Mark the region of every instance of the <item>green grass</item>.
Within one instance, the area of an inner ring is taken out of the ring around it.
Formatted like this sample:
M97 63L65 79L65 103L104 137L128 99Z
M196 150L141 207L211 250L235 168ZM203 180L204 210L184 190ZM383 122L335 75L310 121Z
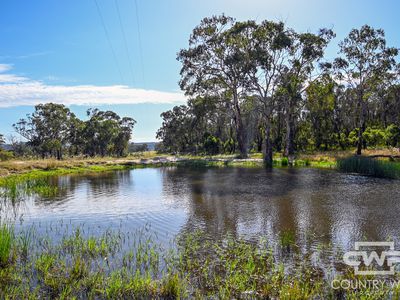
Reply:
M0 269L6 267L8 264L10 259L12 247L14 242L14 235L12 227L6 224L0 224Z
M282 247L288 248L295 245L295 234L293 231L289 230L285 230L280 233L280 235L279 239Z
M385 178L389 178L396 179L400 178L400 163L375 159L361 156L353 156L343 159L339 159L337 163L338 170L349 173L356 173L371 176Z

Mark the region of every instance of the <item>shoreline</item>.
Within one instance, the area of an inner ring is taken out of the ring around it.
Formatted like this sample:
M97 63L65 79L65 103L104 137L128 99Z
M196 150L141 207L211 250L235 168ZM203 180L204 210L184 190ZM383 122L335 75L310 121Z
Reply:
M177 166L180 167L233 167L252 168L263 167L262 153L253 153L246 159L239 159L234 155L197 156L193 155L170 155L160 154L154 151L148 152L136 153L128 157L123 158L103 157L85 158L81 157L65 158L64 160L48 159L36 159L12 160L0 162L0 184L5 178L16 177L24 177L29 178L39 176L51 176L75 174L95 173L139 168ZM283 168L290 167L299 167L337 170L337 160L348 157L353 155L353 151L337 151L298 153L293 166L288 166L281 154L277 153L274 156L274 163L273 167ZM387 149L375 149L365 151L366 156L394 154L393 150Z
M263 167L263 160L259 158L238 159L233 157L209 157L167 156L155 156L157 157L136 159L128 158L120 158L76 159L58 161L53 159L35 160L13 160L0 163L0 184L2 179L18 176L19 177L28 177L41 175L46 176L93 173L131 169L139 168L175 166L182 167L235 167L252 168ZM336 169L336 162L330 161L320 161L297 159L292 167L303 167L332 169ZM281 163L281 158L274 158L274 167L289 167Z

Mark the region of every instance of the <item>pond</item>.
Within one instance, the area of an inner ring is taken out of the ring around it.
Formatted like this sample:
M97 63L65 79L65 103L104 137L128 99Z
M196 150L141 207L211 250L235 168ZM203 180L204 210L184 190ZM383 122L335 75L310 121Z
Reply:
M15 206L11 217L15 219L16 229L25 228L33 224L40 231L61 223L87 227L96 233L112 227L129 233L145 226L150 227L161 243L167 243L178 234L199 229L216 238L231 236L257 241L262 235L273 246L279 243L280 232L293 232L296 245L303 252L308 252L323 243L344 250L352 249L355 241L384 241L392 238L398 246L400 223L400 186L399 181L339 173L335 171L304 168L280 168L269 170L254 168L201 168L197 169L168 167L164 168L150 168L85 175L62 176L49 179L51 184L59 186L57 195L50 197L30 196ZM3 209L1 215L7 214L10 219L10 210Z

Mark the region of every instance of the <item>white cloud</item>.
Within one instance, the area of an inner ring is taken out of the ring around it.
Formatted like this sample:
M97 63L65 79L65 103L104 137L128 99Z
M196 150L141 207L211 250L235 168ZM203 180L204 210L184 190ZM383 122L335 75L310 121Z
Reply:
M12 65L8 64L0 64L0 73L2 73L8 71L12 69Z
M77 85L73 86L57 85L50 85L40 81L31 79L6 72L12 69L12 65L0 64L0 107L6 107L26 105L34 105L48 102L59 103L67 105L89 105L112 104L128 104L151 103L157 104L166 103L184 103L186 99L182 92L164 92L153 90L138 89L120 85L107 86L87 85Z

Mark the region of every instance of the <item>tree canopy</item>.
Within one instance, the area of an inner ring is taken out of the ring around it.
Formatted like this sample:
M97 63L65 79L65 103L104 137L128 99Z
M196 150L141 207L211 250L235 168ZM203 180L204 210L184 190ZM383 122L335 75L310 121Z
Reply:
M126 154L134 125L137 121L128 117L121 117L113 111L101 111L97 109L89 109L87 112L88 120L84 121L79 119L71 112L69 108L61 104L48 103L35 106L35 110L32 114L28 114L26 118L21 119L13 126L18 133L27 140L28 145L32 148L34 152L42 157L55 157L60 160L66 152L71 155L78 155L80 154L92 156L99 155L103 156L108 155L114 155L121 156Z
M163 123L157 134L165 151L193 153L238 153L240 157L246 157L249 151L263 151L266 165L272 165L272 151L281 151L291 160L295 151L301 150L349 148L356 147L358 155L365 147L381 145L398 147L400 100L400 68L396 59L399 49L386 46L384 31L365 25L358 29L354 29L339 44L339 57L329 62L324 57L325 49L335 35L332 30L323 28L316 33L298 32L281 22L263 21L259 23L251 20L239 22L228 16L222 15L203 19L194 29L189 39L189 46L179 52L177 59L182 63L180 86L189 98L188 103L174 108L162 114Z

